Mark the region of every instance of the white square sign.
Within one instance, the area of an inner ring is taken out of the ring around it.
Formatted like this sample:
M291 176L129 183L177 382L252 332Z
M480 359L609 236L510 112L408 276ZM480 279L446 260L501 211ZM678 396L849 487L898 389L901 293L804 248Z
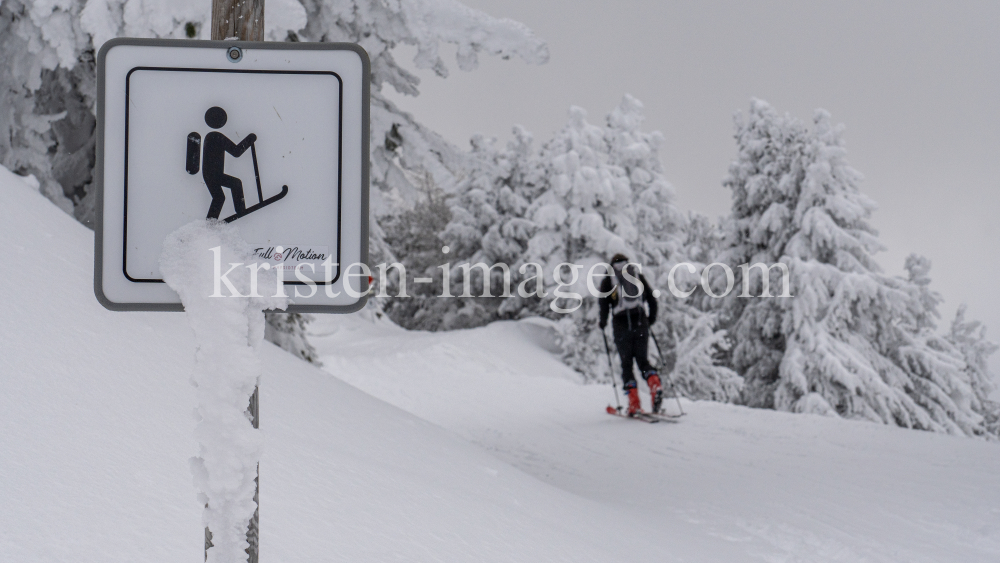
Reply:
M162 280L158 264L164 239L174 230L201 217L236 223L253 253L285 271L286 284L304 284L295 275L305 276L319 288L311 298L292 298L288 311L349 312L362 308L365 299L350 296L365 292L367 279L344 275L347 265L367 262L368 208L369 62L365 51L354 44L115 39L105 44L98 57L98 200L95 253L95 292L102 305L113 310L182 310L179 297ZM352 292L344 291L344 283L350 283Z

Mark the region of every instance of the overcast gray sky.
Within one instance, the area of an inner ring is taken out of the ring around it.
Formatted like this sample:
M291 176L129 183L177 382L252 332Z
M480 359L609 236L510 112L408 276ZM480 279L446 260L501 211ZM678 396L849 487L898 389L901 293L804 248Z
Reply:
M866 176L862 189L880 205L872 220L888 250L877 257L888 273L901 273L904 256L915 251L933 260L933 287L945 296L942 325L949 322L958 303L968 303L971 316L987 322L993 341L1000 341L1000 227L995 219L1000 211L1000 2L960 0L932 2L900 1L810 1L518 0L462 0L468 6L525 23L550 45L551 60L542 66L482 57L480 69L466 74L450 63L452 74L445 80L420 70L422 94L417 98L391 97L426 124L465 148L472 133L480 132L506 140L513 124L522 124L543 142L565 124L569 105L584 106L593 122L600 122L627 92L645 103L647 130L662 130L667 140L660 153L667 177L676 188L679 207L717 216L727 213L731 198L720 182L735 154L732 117L756 96L808 123L815 108L824 108L845 125L849 162ZM1000 369L1000 357L994 356L992 366Z

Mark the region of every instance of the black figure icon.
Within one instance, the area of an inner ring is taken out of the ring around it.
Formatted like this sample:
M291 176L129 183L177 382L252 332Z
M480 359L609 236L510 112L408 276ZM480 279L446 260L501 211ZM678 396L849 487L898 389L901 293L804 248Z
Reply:
M255 146L256 135L252 133L237 144L218 131L211 131L205 136L203 149L201 135L194 131L187 136L187 152L186 169L189 174L197 174L199 170L199 156L201 161L201 172L212 198L207 217L211 219L218 219L226 198L223 188L230 188L235 214L223 220L230 222L262 208L284 197L288 192L288 185L283 186L279 194L267 199L263 198ZM249 149L251 151L257 188L258 203L248 208L245 204L242 181L238 178L225 174L225 157L226 153L238 158ZM219 107L212 107L205 112L205 123L213 129L220 129L227 123L226 111Z

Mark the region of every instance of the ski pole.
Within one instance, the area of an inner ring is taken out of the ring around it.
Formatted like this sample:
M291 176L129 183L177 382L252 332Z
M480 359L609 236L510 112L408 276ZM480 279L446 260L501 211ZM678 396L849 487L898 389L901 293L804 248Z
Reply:
M679 407L681 414L684 415L683 410L680 404L679 397L676 387L673 381L672 377L670 377L669 380ZM668 323L668 326L672 340L676 341L676 337L672 323ZM654 342L657 347L658 353L660 352L660 348L658 343L655 339L655 334L654 337ZM676 356L675 358L675 365L676 363Z
M622 409L618 395L612 360L609 347L604 329L602 327L601 331L604 342L609 363L609 367L616 401L616 408L617 412L621 412Z
M673 381L672 376L668 374L667 379L679 408L680 416L685 414L679 400L679 396ZM657 350L657 352L661 362L663 362L664 356L663 358L662 349L659 344L651 327L649 331Z
M262 189L260 180L259 175L258 163L256 155L255 142L251 143L251 150L255 176L257 187L258 198L260 203L263 203Z

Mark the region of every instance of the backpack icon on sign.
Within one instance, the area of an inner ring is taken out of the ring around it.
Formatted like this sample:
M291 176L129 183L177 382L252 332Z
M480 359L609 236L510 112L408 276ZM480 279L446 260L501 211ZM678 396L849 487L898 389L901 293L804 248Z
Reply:
M224 219L227 223L254 212L283 198L288 192L288 185L283 185L280 193L265 200L263 197L255 146L256 136L253 132L237 144L218 131L211 131L205 136L203 148L201 135L197 132L190 133L187 138L187 147L186 170L190 175L198 174L200 165L203 178L212 198L207 215L208 219L218 219L226 198L223 188L229 188L236 213ZM225 157L226 153L238 158L249 148L252 156L258 196L258 203L247 208L245 204L242 182L239 178L225 174ZM216 106L206 110L205 123L213 129L219 129L225 125L228 118L224 109Z

